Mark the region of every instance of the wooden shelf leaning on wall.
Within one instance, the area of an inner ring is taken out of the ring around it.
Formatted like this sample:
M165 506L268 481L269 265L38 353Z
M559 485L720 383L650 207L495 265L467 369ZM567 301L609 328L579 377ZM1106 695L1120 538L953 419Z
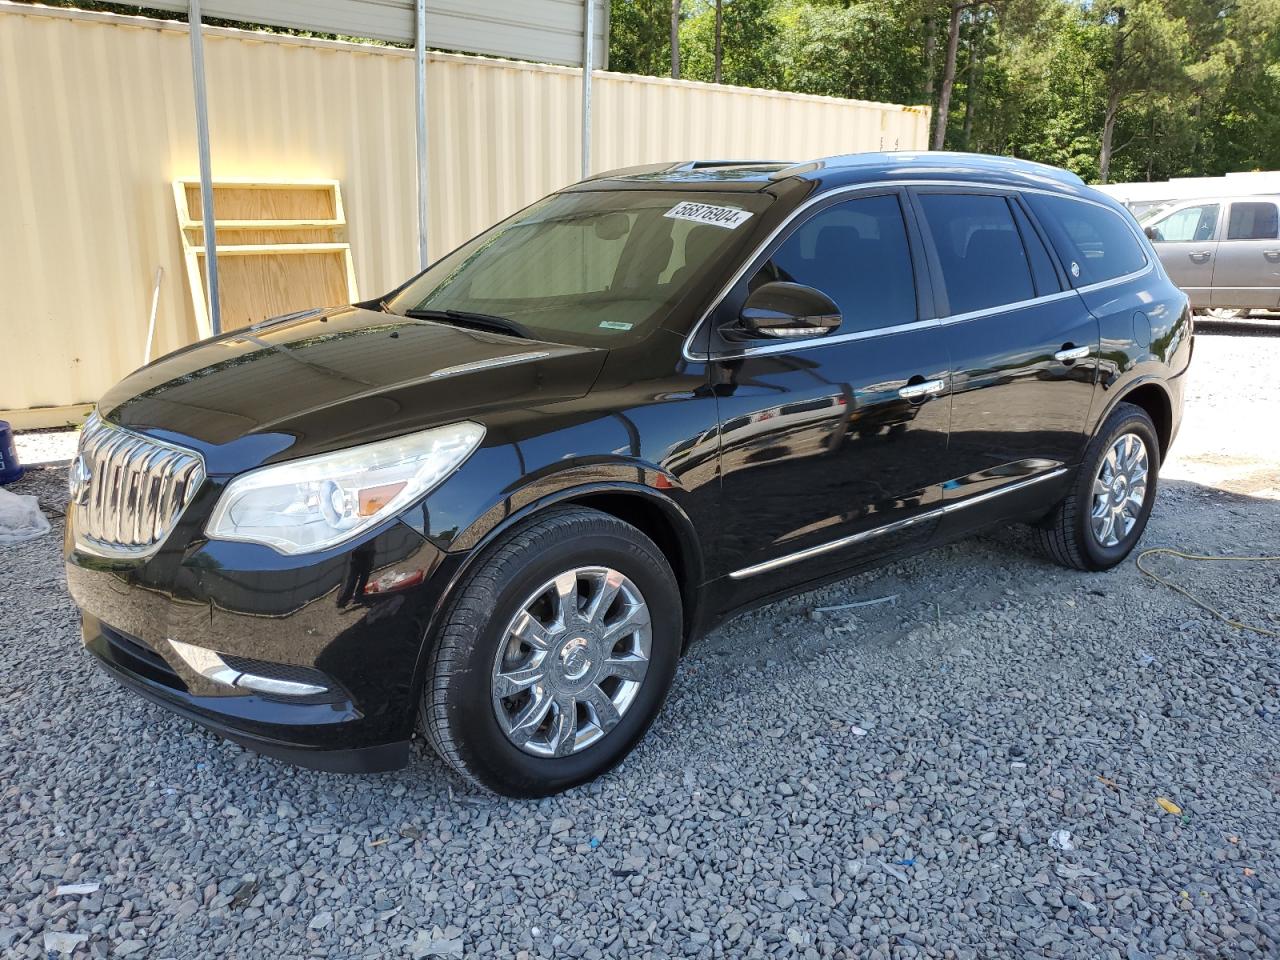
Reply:
M340 186L336 179L280 182L249 180L219 180L212 182L218 259L222 330L235 330L274 316L308 308L349 303L359 299ZM191 300L200 338L213 335L205 298L205 246L199 180L178 179L173 186Z

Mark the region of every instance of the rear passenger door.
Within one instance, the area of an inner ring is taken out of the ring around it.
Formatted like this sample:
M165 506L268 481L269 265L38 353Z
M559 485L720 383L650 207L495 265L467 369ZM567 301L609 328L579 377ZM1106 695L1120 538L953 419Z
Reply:
M1236 200L1230 204L1225 235L1218 248L1213 277L1211 306L1229 308L1274 308L1280 304L1280 213L1274 200Z
M1015 194L996 190L959 191L955 188L918 188L912 193L925 234L941 328L952 362L952 410L945 501L948 507L948 532L984 523L994 515L1016 515L1025 505L1055 500L1066 478L1064 467L1080 460L1095 383L1099 325L1067 283L1044 238Z

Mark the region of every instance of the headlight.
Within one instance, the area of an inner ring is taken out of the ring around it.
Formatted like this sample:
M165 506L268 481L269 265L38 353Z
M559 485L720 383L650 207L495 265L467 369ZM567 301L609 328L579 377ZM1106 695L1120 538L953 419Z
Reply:
M262 543L288 555L320 551L339 544L400 512L455 470L472 452L484 436L484 427L474 422L462 422L388 440L257 469L233 479L224 490L205 529L209 538Z

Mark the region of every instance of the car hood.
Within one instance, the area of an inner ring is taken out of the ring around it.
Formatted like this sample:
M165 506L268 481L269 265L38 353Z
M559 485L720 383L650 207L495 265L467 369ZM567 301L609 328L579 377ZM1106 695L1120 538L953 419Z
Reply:
M586 394L599 372L608 351L525 339L346 306L270 322L193 345L138 370L111 389L98 404L99 414L111 423L201 452L211 475L234 473L263 464L336 450L463 419L485 422L486 412L533 407Z

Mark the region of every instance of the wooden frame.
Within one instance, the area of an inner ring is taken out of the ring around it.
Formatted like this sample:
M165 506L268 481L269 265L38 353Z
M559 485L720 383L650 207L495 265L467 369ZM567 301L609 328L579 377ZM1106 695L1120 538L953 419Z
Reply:
M224 330L236 329L279 313L337 302L355 302L359 297L340 186L337 180L268 181L249 179L214 180L214 224L220 268L223 258L257 258L250 262L222 267L219 280ZM189 289L199 338L212 336L204 283L205 237L199 213L199 179L183 178L172 182Z

